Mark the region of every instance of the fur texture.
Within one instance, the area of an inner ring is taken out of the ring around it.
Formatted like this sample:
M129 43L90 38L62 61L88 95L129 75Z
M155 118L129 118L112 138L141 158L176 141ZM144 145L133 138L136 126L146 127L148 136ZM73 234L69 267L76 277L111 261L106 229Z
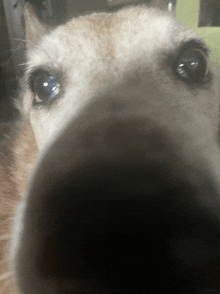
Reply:
M219 94L218 81L214 69L206 62L207 70L202 79L186 78L187 72L177 72L175 65L185 51L193 50L208 60L208 46L192 30L187 30L170 15L156 9L144 7L130 7L114 13L97 13L76 18L52 31L40 23L27 3L25 11L27 42L27 68L21 83L20 99L16 102L21 112L21 121L9 126L2 124L2 133L6 134L1 146L1 204L0 225L2 229L0 253L0 285L3 294L9 294L137 293L218 293L220 289L219 277L220 271L220 215L219 204L220 162L218 137L219 123ZM36 85L46 72L60 83L55 97L42 100Z

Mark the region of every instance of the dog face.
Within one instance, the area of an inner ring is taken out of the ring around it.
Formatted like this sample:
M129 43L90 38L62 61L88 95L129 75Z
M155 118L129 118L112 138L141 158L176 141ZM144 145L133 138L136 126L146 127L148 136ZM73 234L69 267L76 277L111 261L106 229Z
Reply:
M203 293L220 290L218 274L220 258L219 205L220 162L218 140L219 108L218 86L216 74L208 63L208 47L194 32L186 30L169 15L155 9L143 7L132 7L111 14L101 13L76 18L50 32L39 23L31 9L26 7L26 24L29 43L27 68L23 82L20 106L23 116L29 118L35 135L40 154L24 199L19 208L13 251L15 274L21 294L114 293Z
M208 65L201 66L197 69L202 72L207 69L206 79L199 78L198 83L191 78L183 78L187 73L180 73L179 63L174 64L180 57L180 64L184 58L194 58L190 54L201 55L194 51L200 51L204 57L195 56L195 58L207 58L207 47L194 32L184 30L179 23L164 13L150 9L137 8L110 15L102 14L79 18L73 20L48 35L44 36L28 54L28 67L26 75L25 85L29 84L32 87L25 87L23 95L24 110L30 115L32 124L39 148L64 126L69 121L81 114L84 108L95 100L100 105L89 124L104 117L120 112L125 115L152 117L154 121L158 115L161 124L164 116L166 123L168 112L173 124L186 124L182 114L184 112L195 120L201 115L206 117L215 133L218 125L218 100L212 86ZM43 80L50 83L47 89L42 89ZM49 86L54 84L57 89L52 93ZM109 97L103 99L107 104L99 102L104 95ZM29 28L35 23L29 19ZM175 119L181 114L181 119ZM146 97L154 97L147 100Z

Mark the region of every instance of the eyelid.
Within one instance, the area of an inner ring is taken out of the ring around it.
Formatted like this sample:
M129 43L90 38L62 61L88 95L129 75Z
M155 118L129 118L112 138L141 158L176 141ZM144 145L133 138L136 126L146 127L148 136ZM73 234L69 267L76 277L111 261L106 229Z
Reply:
M206 45L202 40L193 39L183 43L179 46L179 50L177 52L177 56L178 56L184 51L188 49L195 49L199 50L203 53L204 53L206 58L208 59L209 55L209 49Z

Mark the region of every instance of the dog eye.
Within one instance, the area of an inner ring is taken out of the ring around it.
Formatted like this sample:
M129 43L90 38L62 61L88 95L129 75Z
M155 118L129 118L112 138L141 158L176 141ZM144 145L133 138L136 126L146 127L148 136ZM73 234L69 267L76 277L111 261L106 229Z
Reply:
M175 68L174 68L179 77L188 83L202 82L207 73L207 59L205 53L198 49L191 49L193 48L185 50L181 53L177 60L175 64Z
M61 85L60 84L52 75L45 71L37 71L36 73L32 75L31 84L31 89L35 95L35 102L38 103L42 102L49 99L53 98L59 94L61 89Z

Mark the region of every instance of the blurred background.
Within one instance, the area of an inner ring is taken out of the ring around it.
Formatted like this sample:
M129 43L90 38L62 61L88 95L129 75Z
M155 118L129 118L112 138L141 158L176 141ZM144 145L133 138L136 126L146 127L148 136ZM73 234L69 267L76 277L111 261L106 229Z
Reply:
M196 30L207 42L213 52L211 56L212 60L219 70L220 66L220 0L28 0L33 6L39 18L44 22L52 26L56 26L66 21L73 16L88 13L94 11L114 11L125 5L140 4L146 4L152 6L157 6L174 14L176 18L186 24L187 27ZM13 99L17 94L18 80L22 75L24 70L25 56L25 35L23 11L26 0L0 0L0 121L8 121L12 120L17 116L17 112L13 106Z

